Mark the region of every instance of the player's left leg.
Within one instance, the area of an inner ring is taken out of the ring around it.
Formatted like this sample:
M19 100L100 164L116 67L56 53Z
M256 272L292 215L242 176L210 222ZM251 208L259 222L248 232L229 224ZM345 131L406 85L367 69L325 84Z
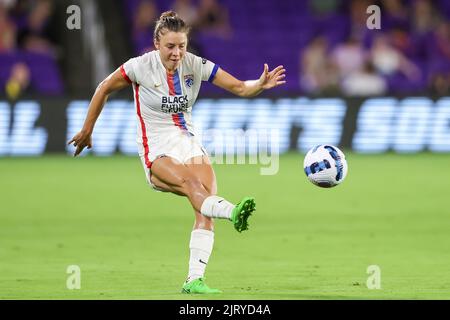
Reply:
M210 193L210 197L206 198L202 205L202 209L201 212L203 216L211 217L224 218L223 213L227 212L228 208L233 209L228 214L227 218L232 221L235 228L238 232L241 232L248 229L248 219L255 210L255 203L253 197L246 197L236 205L230 203L225 199L217 195L217 185L215 173L207 156L198 156L190 159L186 164L193 171L195 176L199 177L205 189ZM198 221L202 221L200 216Z

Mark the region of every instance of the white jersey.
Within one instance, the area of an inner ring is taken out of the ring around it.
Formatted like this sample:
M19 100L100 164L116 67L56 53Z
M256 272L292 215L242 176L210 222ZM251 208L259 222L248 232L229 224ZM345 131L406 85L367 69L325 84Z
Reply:
M161 142L162 136L174 135L174 139L181 133L187 136L196 136L195 129L192 123L191 111L199 92L202 81L212 81L219 67L210 61L187 52L174 74L169 74L162 63L159 52L155 50L129 60L120 67L122 75L127 81L133 84L134 97L138 122L137 140L140 155L145 157L146 166L150 169L152 160L160 155L155 153L155 149L163 150L164 146Z
M168 74L160 59L159 51L155 50L138 57L130 59L121 67L122 73L127 80L133 83L134 95L136 105L140 107L140 114L143 121L148 122L151 127L157 127L159 130L181 125L191 129L192 125L191 120L191 111L199 92L202 81L212 81L218 69L218 66L207 60L187 52L186 53L179 67L174 74Z

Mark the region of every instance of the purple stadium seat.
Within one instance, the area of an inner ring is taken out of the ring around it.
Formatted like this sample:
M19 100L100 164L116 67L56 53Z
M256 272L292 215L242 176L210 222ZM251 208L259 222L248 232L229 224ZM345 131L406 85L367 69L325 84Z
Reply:
M17 51L13 53L4 53L0 54L0 84L3 88L10 75L11 69L15 63L21 62L26 63L30 70L31 78L30 84L32 91L47 95L55 95L62 94L64 90L63 82L56 62L53 58L46 55L34 53Z
M287 84L279 89L288 91L293 90L299 92L299 56L302 51L315 37L322 35L326 37L331 48L346 40L351 33L351 22L349 16L350 0L342 0L337 11L324 17L315 16L310 9L310 1L288 0L279 1L273 0L249 1L217 0L228 9L230 21L234 33L231 39L226 40L202 33L197 33L197 40L205 57L217 63L240 79L253 79L261 74L263 63L268 62L271 68L283 63L287 70L286 76ZM427 87L426 81L430 70L447 67L441 56L437 58L435 50L429 43L429 35L423 36L412 35L413 47L418 49L410 52L408 56L415 61L422 71L423 77L416 81L411 81L399 75L392 76L388 80L392 93L418 91ZM374 36L386 31L367 30L362 32L363 47L367 49L371 47ZM442 0L437 0L435 4L441 12L450 17L450 1ZM125 1L128 14L132 15L140 0ZM155 0L160 11L167 10L172 5L173 1ZM384 23L386 27L399 25L403 26L404 21L398 21L391 17L385 17ZM206 92L217 92L213 86L205 86ZM407 5L411 6L414 0L405 0Z

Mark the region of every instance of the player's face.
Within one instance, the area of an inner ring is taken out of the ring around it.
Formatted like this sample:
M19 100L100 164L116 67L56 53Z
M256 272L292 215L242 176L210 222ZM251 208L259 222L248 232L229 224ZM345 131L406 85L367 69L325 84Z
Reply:
M182 32L174 32L170 31L160 36L160 41L155 41L155 46L160 52L161 59L164 65L169 71L173 71L180 65L181 61L184 56L186 52L187 42L187 37L186 33Z

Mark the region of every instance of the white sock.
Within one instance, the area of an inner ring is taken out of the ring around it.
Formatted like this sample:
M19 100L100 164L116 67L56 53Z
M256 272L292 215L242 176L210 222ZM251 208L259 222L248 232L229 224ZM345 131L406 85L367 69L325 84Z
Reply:
M229 202L223 198L218 196L208 196L202 204L200 212L204 215L209 217L218 218L231 219L232 210L234 209L235 205Z
M189 272L186 282L189 282L196 279L204 276L205 270L210 256L212 251L214 240L214 232L208 230L202 229L196 229L191 232L190 246L189 244L190 249Z

